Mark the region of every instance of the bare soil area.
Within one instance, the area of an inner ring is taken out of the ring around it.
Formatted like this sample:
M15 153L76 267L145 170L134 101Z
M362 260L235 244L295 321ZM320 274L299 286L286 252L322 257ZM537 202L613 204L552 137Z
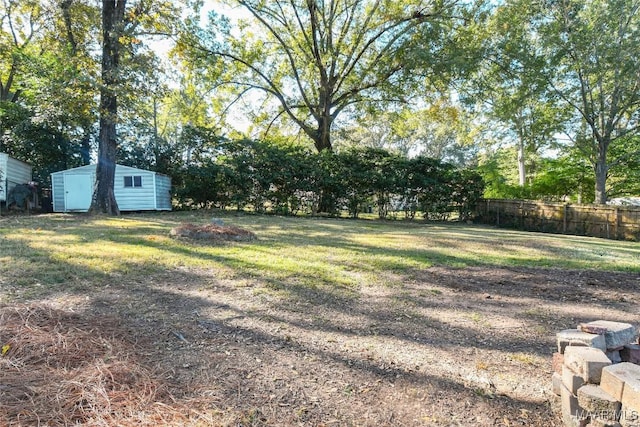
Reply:
M640 324L640 279L637 274L528 268L433 268L407 275L401 288L365 283L356 291L335 292L322 288L299 287L285 294L256 279L239 283L216 277L216 271L187 269L165 272L136 283L118 281L86 295L0 307L0 424L13 426L116 425L310 426L561 426L550 387L551 357L555 347L555 332L589 320L604 319Z

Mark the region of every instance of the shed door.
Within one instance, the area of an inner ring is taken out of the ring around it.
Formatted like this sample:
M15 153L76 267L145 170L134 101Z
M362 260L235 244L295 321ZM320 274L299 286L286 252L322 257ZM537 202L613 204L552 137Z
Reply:
M89 209L91 202L93 186L93 175L64 175L65 201L65 207L67 211L86 211Z

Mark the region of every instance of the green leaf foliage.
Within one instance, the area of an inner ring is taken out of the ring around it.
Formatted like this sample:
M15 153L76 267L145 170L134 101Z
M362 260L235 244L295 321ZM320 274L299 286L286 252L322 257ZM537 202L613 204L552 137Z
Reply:
M361 149L354 148L336 153L330 152L312 153L299 146L277 144L252 140L218 140L216 155L196 164L187 166L180 172L181 178L177 194L181 208L208 207L250 209L259 213L271 213L287 215L324 213L337 216L344 210L351 218L357 218L360 213L377 211L379 218L387 218L401 211L410 220L420 211L425 219L436 220L448 219L455 211L458 218L464 220L470 218L483 190L482 178L471 170L461 170L435 159L424 157L409 159L378 149L367 148Z
M238 98L250 92L260 92L261 105L269 107L269 127L282 116L291 121L311 140L318 151L332 150L332 128L341 115L355 107L372 108L399 101L413 89L438 76L448 74L442 71L451 65L441 54L452 40L449 33L465 20L455 18L462 4L454 0L410 0L401 2L385 0L282 1L241 0L228 2L230 6L240 5L249 17L240 21L236 32L229 30L229 22L215 14L205 31L191 17L177 50L195 66L200 66L205 74L216 76L221 85L232 86Z

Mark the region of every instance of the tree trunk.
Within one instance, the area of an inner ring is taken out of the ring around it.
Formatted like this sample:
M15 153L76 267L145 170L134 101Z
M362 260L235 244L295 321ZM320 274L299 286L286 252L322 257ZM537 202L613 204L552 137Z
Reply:
M601 152L598 156L595 166L595 204L606 204L607 200L606 188L606 184L608 172L608 167L606 157L606 152Z
M81 149L80 147L81 155L81 162L82 166L91 164L91 127L87 126L84 130L83 136L81 140Z
M117 106L117 95L118 71L120 48L120 36L122 32L124 21L125 0L103 0L102 19L103 44L102 61L102 83L100 91L100 124L98 161L96 173L96 183L90 212L95 213L100 212L112 215L119 215L120 213L114 193L114 183L116 162L117 142L116 124L118 115Z
M517 157L518 164L519 180L519 186L524 187L526 183L526 174L525 153L524 143L521 139L518 144Z
M6 82L4 83L0 79L0 101L7 101L13 103L17 103L22 91L19 89L12 93L12 88L14 79L16 72L17 66L15 62L11 64L11 65ZM12 61L16 61L15 59Z
M314 142L315 147L319 153L325 150L332 151L331 135L331 131L332 117L321 117L318 121L318 126L316 131L312 138Z
M526 163L525 140L524 119L520 113L517 113L514 118L514 122L516 130L517 138L516 144L517 152L518 177L518 182L520 187L524 187L526 183Z
M116 141L116 129L114 120L106 120L101 116L100 123L100 135L98 161L96 172L96 185L94 189L94 194L92 202L91 213L97 213L99 212L111 215L118 215L120 214L114 192L117 142Z

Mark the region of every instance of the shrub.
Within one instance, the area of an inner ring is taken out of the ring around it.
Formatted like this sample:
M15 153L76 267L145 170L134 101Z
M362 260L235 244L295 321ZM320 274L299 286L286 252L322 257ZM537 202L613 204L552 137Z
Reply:
M176 193L181 206L212 207L226 207L233 204L239 211L248 207L259 213L273 213L285 215L326 213L330 215L338 215L346 209L350 217L357 218L362 211L372 212L375 206L380 218L387 218L393 211L404 211L405 217L413 219L419 211L426 220L446 220L456 211L462 221L470 217L484 189L480 176L475 172L457 169L450 164L426 157L407 159L379 149L367 148L352 148L339 153L325 152L314 154L298 146L280 145L267 142L250 140L224 141L215 156L184 169L179 182L183 183Z

